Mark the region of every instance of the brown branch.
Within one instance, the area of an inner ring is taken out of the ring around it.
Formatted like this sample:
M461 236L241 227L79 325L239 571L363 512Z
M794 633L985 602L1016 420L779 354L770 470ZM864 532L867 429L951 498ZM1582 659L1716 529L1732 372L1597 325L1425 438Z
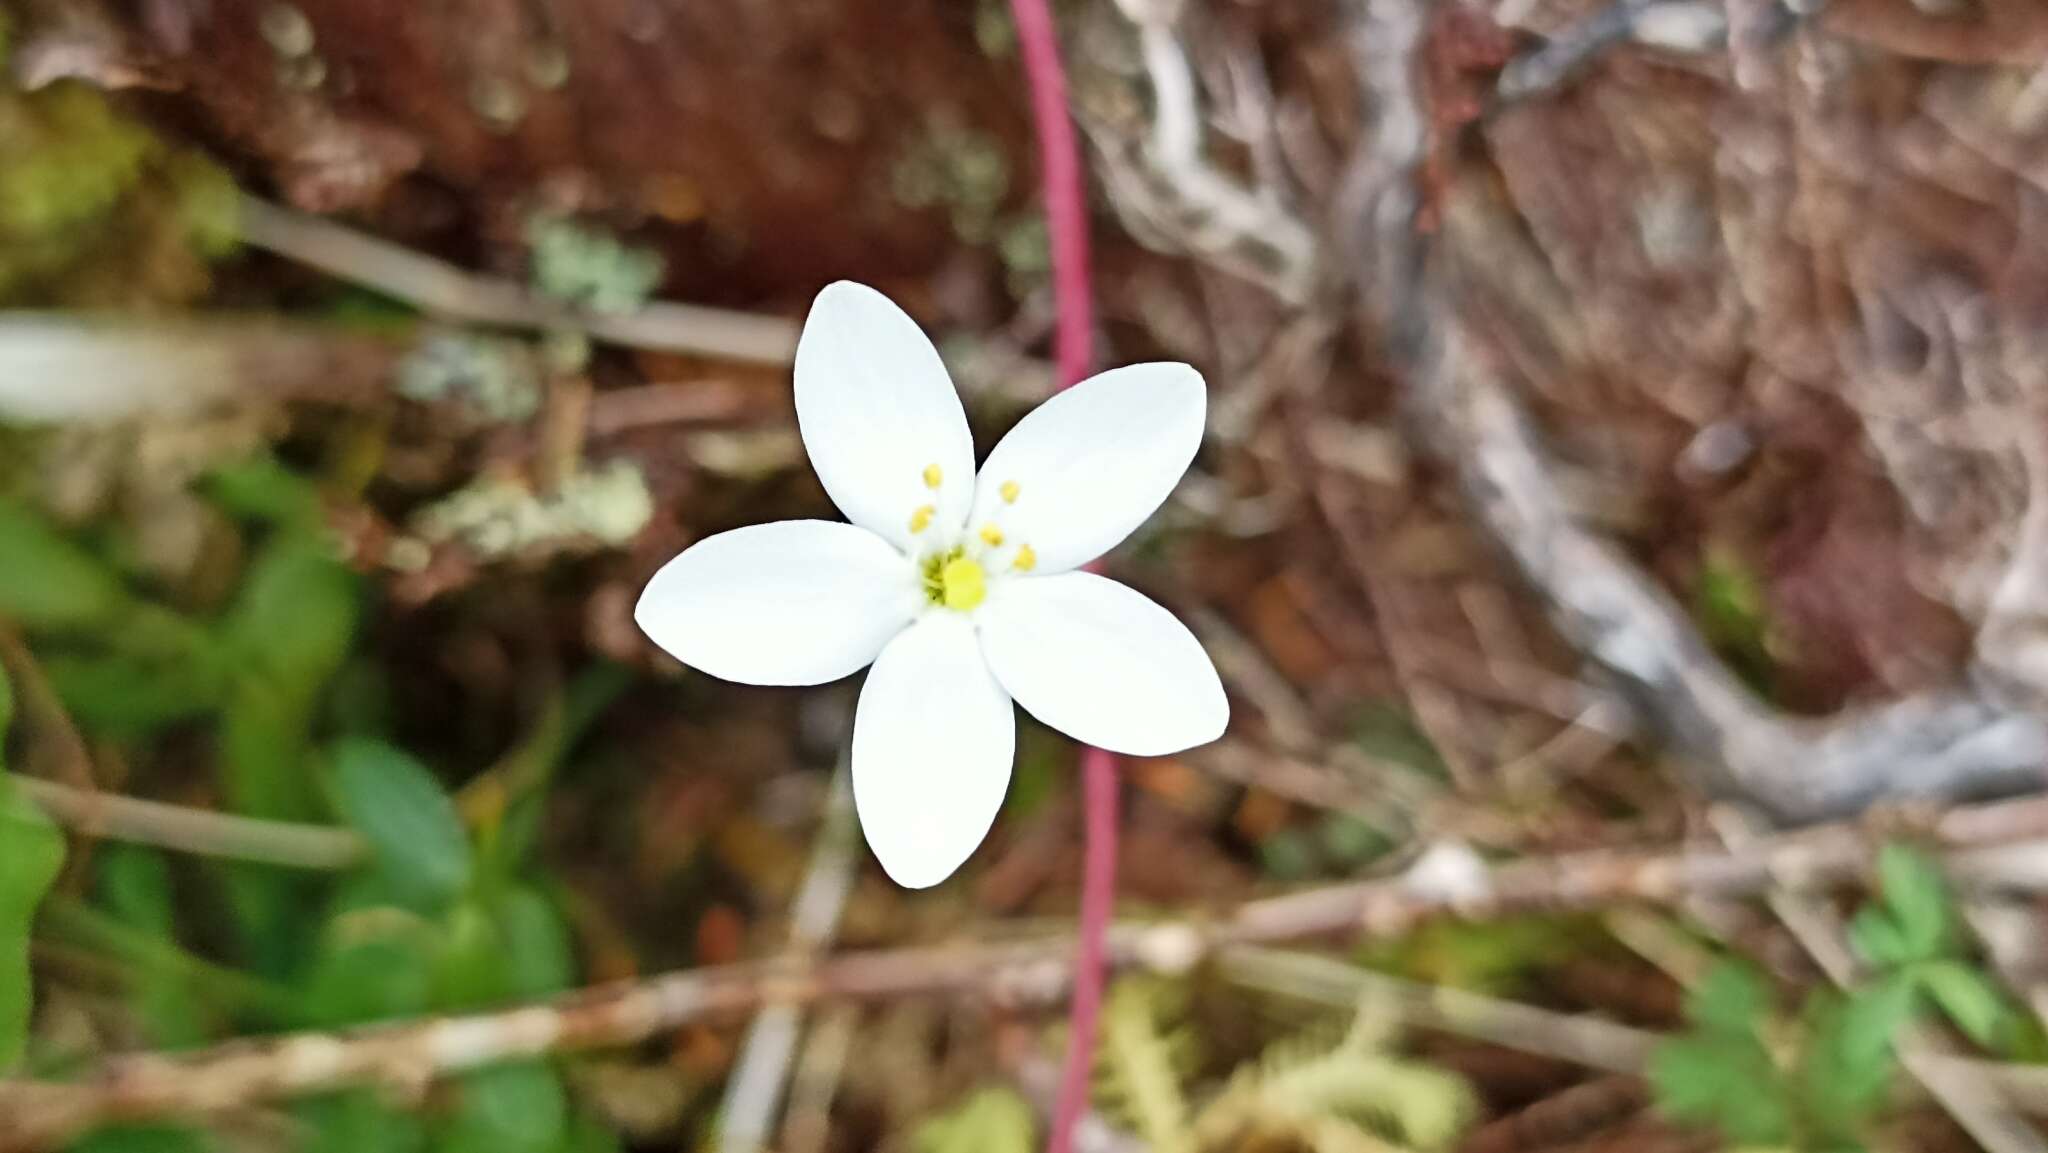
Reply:
M314 870L342 870L362 862L366 851L362 837L347 828L264 820L147 800L86 788L78 788L39 778L15 776L12 783L55 821L88 836L112 839L202 855Z
M787 319L685 304L653 301L635 312L614 315L574 310L537 296L516 282L483 276L319 217L302 214L245 196L240 205L240 231L245 242L412 304L437 316L470 323L534 329L582 331L597 339L635 347L778 365L791 362L798 329Z
M1065 995L1072 939L1061 935L1007 943L939 945L844 954L814 963L786 958L667 974L498 1012L239 1042L178 1056L146 1055L115 1059L76 1083L0 1081L0 1153L48 1149L102 1124L174 1116L199 1116L304 1094L375 1084L415 1087L434 1078L508 1059L634 1043L692 1021L735 1021L766 1006L972 994L1019 1005L1052 1003ZM2048 797L1951 810L1915 828L1875 821L1827 826L1772 836L1735 852L1707 845L1659 852L1606 851L1499 865L1457 894L1395 876L1252 902L1220 920L1121 925L1110 935L1110 962L1121 969L1182 972L1221 948L1342 934L1397 932L1432 916L1488 917L1523 911L1595 908L1619 902L1673 903L1698 895L1737 896L1788 883L1817 888L1863 876L1885 838L1907 831L1950 849L2048 839Z

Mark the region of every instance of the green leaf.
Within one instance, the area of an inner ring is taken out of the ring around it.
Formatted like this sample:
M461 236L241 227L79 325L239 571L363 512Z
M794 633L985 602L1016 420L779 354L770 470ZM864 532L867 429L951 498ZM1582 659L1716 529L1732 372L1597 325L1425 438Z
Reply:
M103 848L95 855L99 901L112 919L131 928L144 937L176 947L174 892L168 862L161 853L133 846L115 845ZM197 1045L208 1037L205 1019L184 975L166 966L136 966L131 982L131 1003L153 1040L162 1047L179 1048Z
M15 712L15 701L11 682L4 667L0 667L0 771L4 771L5 765L4 757L6 742Z
M359 616L360 589L358 579L319 537L286 532L273 540L250 565L237 599L221 625L226 639L249 674L263 678L276 693L288 698L308 698L323 688L341 666L353 644Z
M75 721L88 730L102 735L136 737L219 710L227 686L207 663L171 662L125 651L100 654L55 653L44 659L44 671L53 689Z
M1035 1119L1031 1107L1012 1090L1005 1088L986 1088L976 1092L953 1110L925 1121L912 1134L910 1143L914 1153L1032 1153L1035 1147Z
M552 1068L541 1062L517 1062L486 1068L465 1076L459 1084L457 1105L435 1145L443 1153L551 1153L567 1136L569 1108L565 1088Z
M1649 1072L1660 1110L1674 1120L1715 1127L1731 1140L1742 1144L1781 1145L1792 1132L1792 1110L1781 1089L1783 1078L1757 1038L1697 1034L1664 1041L1653 1051Z
M222 622L222 634L240 675L225 710L222 737L228 799L238 812L271 819L310 820L319 815L306 766L319 698L350 652L359 616L357 580L317 538L284 533L273 540L251 565L234 605Z
M1892 1043L1896 1031L1912 1017L1917 1000L1914 982L1900 975L1851 994L1847 999L1819 998L1814 1001L1800 1072L1800 1088L1810 1114L1829 1134L1847 1134L1871 1115L1884 1098L1897 1066Z
M1316 830L1316 836L1323 852L1335 863L1348 869L1365 866L1382 857L1396 846L1396 840L1383 828L1352 814L1332 812L1322 820Z
M1449 780L1449 773L1441 754L1409 712L1399 704L1381 700L1364 707L1354 716L1351 727L1351 741L1371 757L1413 769L1432 779Z
M234 686L223 713L220 733L222 783L230 806L237 813L269 819L307 821L318 819L321 811L308 767L311 756L312 702L280 692L276 683L255 677L243 679Z
M480 884L494 883L513 877L539 837L548 789L563 759L602 713L632 681L629 674L619 666L601 662L580 671L563 692L551 696L532 731L492 769L492 777L505 796L502 817L494 826L487 822L479 832Z
M319 530L325 523L324 503L317 484L266 455L217 469L206 481L206 491L223 510L237 517L308 532Z
M0 1071L19 1061L25 1050L32 1007L33 988L30 961L30 939L36 911L58 874L65 856L65 840L45 815L13 787L10 779L0 774Z
M495 923L504 948L503 961L511 996L522 999L535 999L567 990L575 983L575 961L570 931L552 901L533 888L522 886L507 890L495 904Z
M1851 921L1849 928L1851 944L1862 958L1874 969L1893 969L1909 962L1910 947L1899 928L1887 914L1877 907L1871 906L1860 910Z
M1936 864L1922 853L1901 845L1887 844L1881 852L1878 865L1884 901L1898 929L1905 952L1902 961L1922 960L1938 955L1947 939L1949 931L1949 905L1944 881Z
M1931 999L1962 1032L1981 1046L1992 1047L2004 1033L2012 1015L2004 997L1986 976L1957 961L1936 961L1919 968L1916 973L1922 987Z
M506 965L505 944L491 918L481 907L471 902L455 906L442 928L441 947L435 963L435 996L438 1007L459 1010L479 1008L504 1001L509 996L511 977Z
M1697 985L1686 993L1685 1010L1687 1019L1711 1031L1751 1035L1766 1021L1771 1009L1770 991L1760 976L1751 967L1730 961L1724 961L1714 966Z
M1320 866L1315 844L1307 833L1291 828L1281 828L1259 842L1257 849L1260 865L1267 876L1276 880L1299 881L1315 874Z
M416 1153L425 1146L425 1127L409 1112L386 1103L382 1094L371 1090L356 1090L301 1102L293 1111L309 1131L309 1139L297 1147L303 1153Z
M468 886L472 869L471 847L454 805L430 770L404 751L376 740L348 739L335 745L329 777L335 804L345 820L364 835L392 885L425 900L451 900Z
M9 617L32 629L81 630L112 624L130 603L128 591L110 568L54 530L45 520L13 504L0 501L0 589L0 616Z
M317 1028L335 1028L421 1015L434 1009L434 933L421 925L335 946L319 955L308 977L302 1002L307 1024Z
M563 1153L622 1153L623 1144L618 1134L584 1113L579 1112L572 1118L570 1131L562 1146Z
M196 1129L167 1125L127 1125L103 1127L70 1146L68 1153L206 1153L214 1147L206 1134Z

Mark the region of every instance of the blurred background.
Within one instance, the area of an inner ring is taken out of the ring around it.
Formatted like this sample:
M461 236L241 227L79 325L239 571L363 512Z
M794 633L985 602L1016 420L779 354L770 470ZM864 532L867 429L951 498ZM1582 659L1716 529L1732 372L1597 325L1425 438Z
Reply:
M834 515L798 444L787 368L802 310L825 282L856 277L901 301L941 343L983 450L1052 387L1049 257L1016 30L1002 0L0 0L0 1078L0 1150L1025 1152L1044 1140L1082 852L1074 746L1026 721L1005 811L961 874L924 893L889 885L853 827L841 768L857 682L797 691L730 686L684 670L644 640L630 610L652 571L696 538L757 520ZM2041 914L2043 616L2048 7L2026 0L1064 0L1057 7L1089 179L1100 363L1185 359L1210 381L1209 440L1180 491L1107 568L1175 610L1205 642L1234 700L1226 738L1174 758L1124 762L1119 915L1174 930L1118 954L1082 1147L1109 1152L2045 1148L2026 1118L2048 1109ZM551 1018L537 1044L497 1017L464 1041L517 1060L456 1059L431 1023L600 986L674 993ZM261 1037L383 1023L398 1039L344 1074L328 1052L264 1050ZM119 1064L245 1040L244 1067ZM800 1005L775 1007L763 974L810 972Z

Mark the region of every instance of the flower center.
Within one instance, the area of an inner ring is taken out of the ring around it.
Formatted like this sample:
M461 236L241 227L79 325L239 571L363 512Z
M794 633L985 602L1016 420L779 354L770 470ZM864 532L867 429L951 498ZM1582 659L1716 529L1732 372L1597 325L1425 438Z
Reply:
M978 560L965 555L964 549L957 547L949 552L928 557L924 562L923 586L928 602L962 612L971 611L985 600L987 589L986 571Z

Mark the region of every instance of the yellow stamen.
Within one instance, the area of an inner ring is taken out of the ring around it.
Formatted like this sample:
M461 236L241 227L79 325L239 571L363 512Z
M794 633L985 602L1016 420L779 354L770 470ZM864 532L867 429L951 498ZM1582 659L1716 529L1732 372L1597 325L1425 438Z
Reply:
M909 522L910 531L914 533L921 533L929 526L936 514L936 506L926 505L915 510Z
M1012 563L1012 567L1018 571L1029 572L1035 568L1037 560L1034 550L1027 544L1020 544Z
M922 472L922 479L927 488L936 490L942 485L943 475L941 467L936 463L926 465Z
M1010 480L1002 483L999 489L999 494L1005 503L1014 504L1020 495L1021 487L1016 481Z
M981 564L962 555L947 561L940 570L940 582L942 590L942 601L946 607L959 611L968 611L979 605L986 597L986 574Z
M983 527L979 533L980 539L990 547L998 547L1002 545L1004 540L1003 534L997 526L991 524Z

